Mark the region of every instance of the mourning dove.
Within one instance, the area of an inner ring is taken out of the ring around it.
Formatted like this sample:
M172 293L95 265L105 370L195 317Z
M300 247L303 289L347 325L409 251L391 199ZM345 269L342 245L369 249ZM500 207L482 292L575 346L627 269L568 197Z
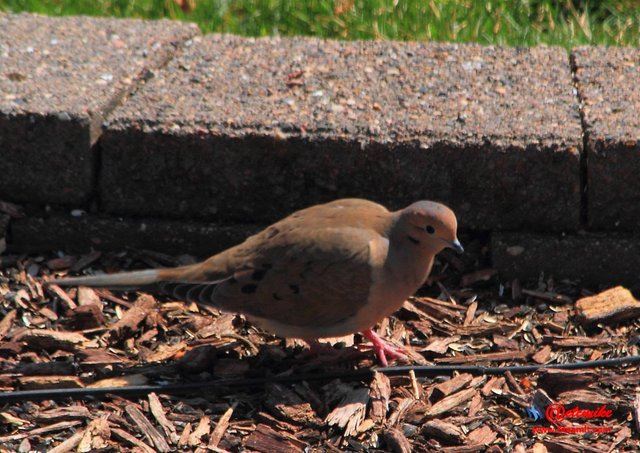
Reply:
M431 269L436 254L448 247L463 253L463 248L456 236L457 222L455 215L447 206L431 201L419 201L399 211L390 212L382 205L362 199L342 199L297 211L237 245L196 264L174 268L136 271L106 275L60 279L51 282L60 285L89 286L128 290L141 289L166 293L180 299L213 306L222 310L243 314L254 323L279 336L312 340L360 332L371 341L381 363L387 365L387 355L397 359L403 352L386 342L371 330L374 325L397 310L425 281Z

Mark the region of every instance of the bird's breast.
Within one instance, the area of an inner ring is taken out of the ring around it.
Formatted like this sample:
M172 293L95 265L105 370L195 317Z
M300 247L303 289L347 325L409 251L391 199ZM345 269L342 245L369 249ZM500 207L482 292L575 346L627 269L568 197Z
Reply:
M433 263L433 258L425 262L403 263L386 262L385 266L373 268L373 278L368 305L362 310L367 312L360 314L360 322L366 325L359 330L371 327L399 309L405 301L419 289L427 278Z

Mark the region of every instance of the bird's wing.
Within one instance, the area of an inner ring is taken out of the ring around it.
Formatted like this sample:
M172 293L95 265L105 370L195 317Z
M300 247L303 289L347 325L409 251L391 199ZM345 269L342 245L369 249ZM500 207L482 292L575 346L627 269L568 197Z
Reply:
M293 326L328 326L351 317L367 303L372 281L372 266L380 266L386 255L386 240L374 231L362 228L343 227L339 228L294 229L262 241L254 241L253 246L228 250L237 255L226 257L235 264L235 271L224 280L213 282L172 282L173 290L166 288L176 296L215 306L222 309Z

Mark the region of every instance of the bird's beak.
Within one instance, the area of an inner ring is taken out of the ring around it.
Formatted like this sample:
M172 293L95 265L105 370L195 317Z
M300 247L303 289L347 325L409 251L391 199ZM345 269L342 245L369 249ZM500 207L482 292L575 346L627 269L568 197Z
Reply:
M454 239L450 244L450 247L459 253L463 253L464 252L464 248L458 239Z

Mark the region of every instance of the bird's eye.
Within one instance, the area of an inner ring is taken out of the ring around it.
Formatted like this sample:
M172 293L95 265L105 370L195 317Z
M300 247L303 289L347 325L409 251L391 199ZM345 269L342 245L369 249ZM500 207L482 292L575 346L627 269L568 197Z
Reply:
M430 234L434 234L435 232L435 228L433 226L429 225L428 224L425 228L426 232Z

